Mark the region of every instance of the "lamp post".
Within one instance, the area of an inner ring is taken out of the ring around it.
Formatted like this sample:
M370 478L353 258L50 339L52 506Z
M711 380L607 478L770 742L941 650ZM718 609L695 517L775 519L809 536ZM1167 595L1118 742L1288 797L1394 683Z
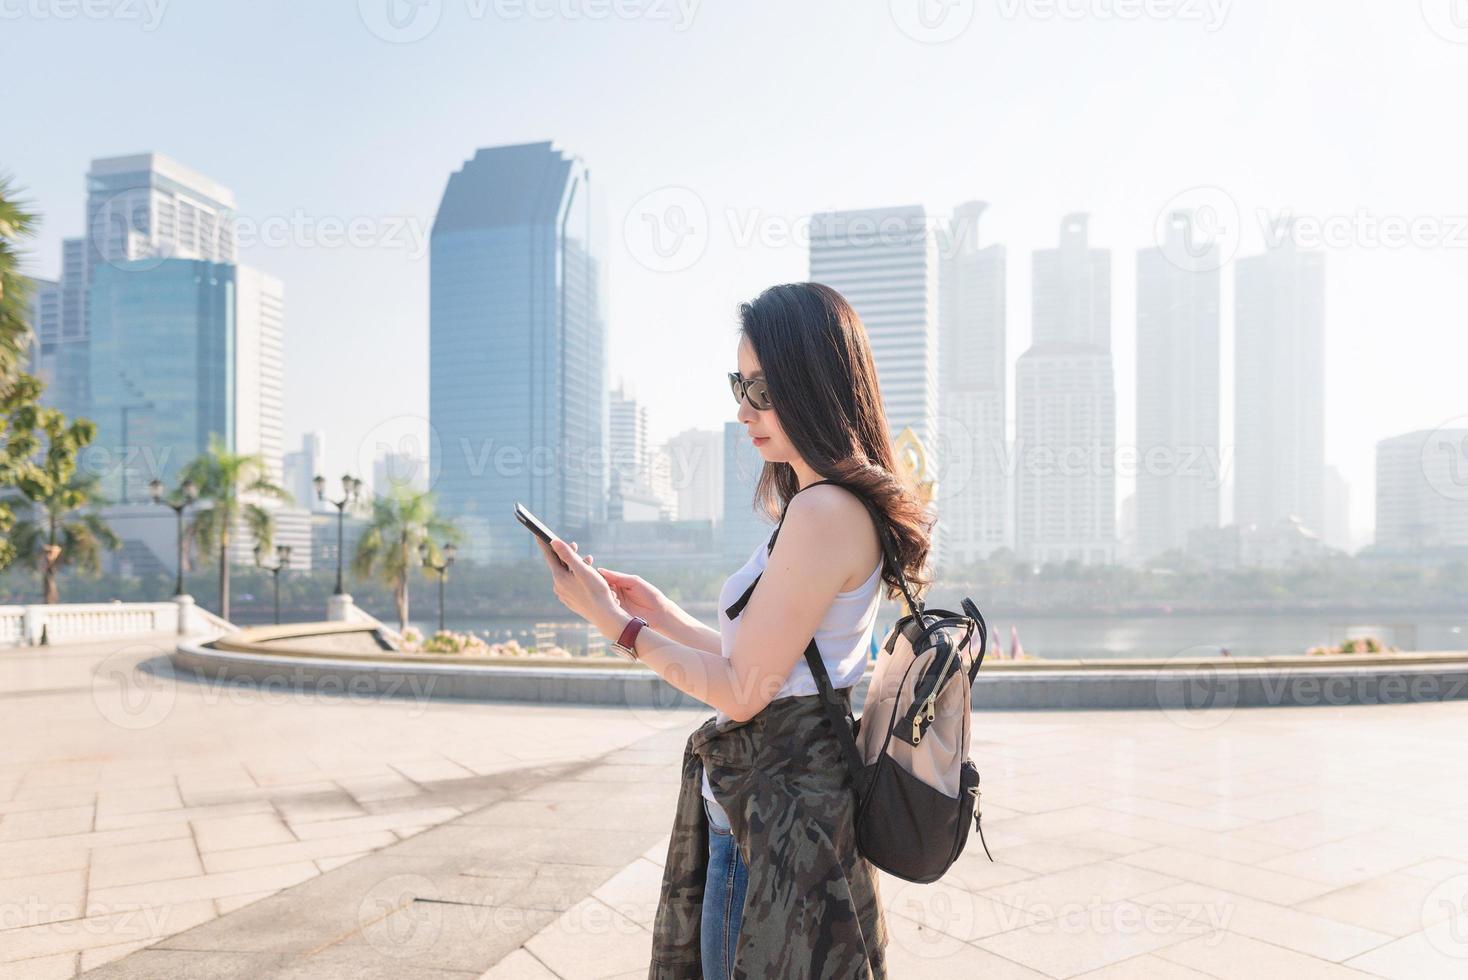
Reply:
M274 602L274 621L277 626L280 622L280 598L279 585L280 574L290 563L291 547L287 545L278 545L275 550L277 560L275 566L267 566L262 563L262 550L258 546L255 550L255 561L258 567L271 572L273 580Z
M344 527L344 509L359 498L362 488L362 481L349 475L342 476L343 497L339 500L330 500L325 497L325 478L318 474L312 481L319 500L329 503L338 509L338 545L336 582L334 594L339 596L345 594L343 579Z
M430 559L430 544L425 540L419 544L420 559L423 565L439 575L439 606L438 631L443 633L445 626L444 612L445 608L444 600L445 596L444 588L448 570L454 563L456 555L456 545L446 542L442 548L443 564L434 564Z
M148 483L153 502L164 504L176 513L177 567L176 587L174 597L185 595L183 577L184 547L183 515L186 508L196 501L198 493L196 484L191 480L184 480L179 489L177 496L178 502L163 497L164 484L156 478Z

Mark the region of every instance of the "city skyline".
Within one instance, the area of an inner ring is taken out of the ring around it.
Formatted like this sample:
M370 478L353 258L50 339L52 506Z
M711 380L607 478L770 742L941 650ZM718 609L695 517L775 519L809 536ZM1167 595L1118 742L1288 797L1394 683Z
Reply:
M1183 206L1208 206L1225 221L1227 257L1262 252L1272 217L1292 208L1306 232L1331 238L1326 458L1349 479L1358 544L1372 524L1375 440L1445 423L1464 412L1453 378L1468 349L1460 324L1468 253L1461 243L1456 169L1465 135L1438 120L1441 92L1468 80L1466 59L1409 4L1338 17L1319 2L1288 5L1234 5L1218 30L1168 19L1048 21L981 8L963 34L937 45L911 38L881 4L869 12L821 2L782 12L781 30L770 32L754 11L705 6L687 29L636 20L472 20L456 8L421 42L394 45L371 33L355 11L266 3L244 11L172 9L151 35L123 22L15 20L1 41L20 73L41 77L62 57L170 95L171 112L154 114L127 100L101 113L94 87L64 73L18 106L13 128L49 136L11 147L4 162L44 214L31 265L49 279L59 274L60 243L87 225L80 184L92 158L155 148L233 188L253 233L240 258L288 283L291 304L286 359L323 368L286 392L285 442L317 427L331 433L329 473L356 469L360 448L382 418L427 417L427 234L445 173L479 147L553 138L594 161L607 206L611 373L637 380L658 441L689 422L715 430L731 417L718 374L677 394L662 382L678 364L657 339L679 330L699 363L733 362L736 305L773 282L803 279L807 260L800 228L814 212L920 201L931 215L976 198L988 201L985 238L1010 250L1007 373L1030 339L1028 252L1047 245L1059 214L1089 211L1094 241L1114 251L1116 283L1133 282L1135 250L1155 246L1159 216ZM1118 433L1135 432L1133 298L1119 288L1114 311ZM659 258L637 234L670 203L702 222L691 253ZM815 40L824 48L865 51L883 70L865 73L819 71L807 54ZM210 54L238 41L278 52L269 76L219 62ZM1407 247L1383 242L1382 224L1420 222L1437 235ZM498 77L538 77L516 100L485 99L486 83ZM578 96L598 85L616 65L618 110ZM824 109L814 121L787 112L785 93L800 89ZM1224 285L1223 370L1232 370L1231 287ZM1038 121L1012 91L1036 91L1057 109ZM376 392L380 417L366 418L346 396L362 387ZM1221 441L1232 446L1233 392L1225 385ZM780 68L767 77L750 76L748 51ZM130 58L125 42L140 36L159 57ZM746 152L731 133L759 131L760 153ZM210 78L210 85L172 86L178 71ZM325 58L340 84L325 84L316 68ZM702 78L701 86L669 86L670 75ZM1376 389L1399 392L1391 400L1359 396ZM1083 94L1062 79L1091 78Z

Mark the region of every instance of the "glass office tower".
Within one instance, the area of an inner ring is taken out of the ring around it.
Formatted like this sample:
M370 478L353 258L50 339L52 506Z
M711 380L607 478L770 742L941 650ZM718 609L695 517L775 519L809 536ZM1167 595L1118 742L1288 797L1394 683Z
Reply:
M540 557L529 534L513 518L514 503L522 502L561 535L583 535L605 516L607 388L604 379L606 355L598 221L587 168L547 142L482 149L449 178L431 234L430 311L430 468L440 509L465 531L462 554L482 562Z

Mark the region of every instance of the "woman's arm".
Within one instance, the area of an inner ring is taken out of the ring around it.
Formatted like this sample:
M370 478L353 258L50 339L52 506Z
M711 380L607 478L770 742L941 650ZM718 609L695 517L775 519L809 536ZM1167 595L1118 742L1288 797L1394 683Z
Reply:
M629 614L640 616L654 629L683 645L717 654L722 650L719 632L705 625L690 615L654 585L637 575L604 568L597 569L610 585L622 609ZM572 541L572 549L576 550L576 543Z
M722 657L721 635L719 631L708 626L689 614L669 598L667 608L663 610L658 623L648 623L661 633L679 644Z
M642 630L635 643L639 659L675 687L737 720L748 720L765 707L783 685L852 568L858 567L854 555L862 543L850 530L864 507L838 487L826 494L817 488L793 498L760 583L741 615L739 635L730 658L682 643L650 626ZM551 547L572 566L567 570L547 557L558 597L572 610L584 616L610 640L616 640L630 618L617 603L605 579L579 559L569 545L557 540Z

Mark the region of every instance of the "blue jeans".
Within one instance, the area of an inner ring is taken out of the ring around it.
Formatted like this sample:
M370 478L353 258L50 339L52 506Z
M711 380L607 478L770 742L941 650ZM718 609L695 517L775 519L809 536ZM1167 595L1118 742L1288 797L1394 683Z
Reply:
M704 798L705 810L709 817L709 859L701 919L701 961L704 980L729 980L743 912L747 883L747 870L730 828L716 824Z

